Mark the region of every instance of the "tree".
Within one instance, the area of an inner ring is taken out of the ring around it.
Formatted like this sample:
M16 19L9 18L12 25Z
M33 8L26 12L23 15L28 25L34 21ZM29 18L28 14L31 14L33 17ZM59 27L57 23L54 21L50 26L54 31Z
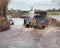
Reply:
M0 31L2 31L10 28L10 24L9 21L6 16L6 12L8 3L8 0L0 0Z
M8 4L8 0L0 0L0 17L4 17L7 18L6 15L7 6Z

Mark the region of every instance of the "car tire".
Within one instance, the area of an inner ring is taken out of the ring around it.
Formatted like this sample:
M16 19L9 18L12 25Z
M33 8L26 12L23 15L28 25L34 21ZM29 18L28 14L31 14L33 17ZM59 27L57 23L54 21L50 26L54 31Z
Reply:
M26 22L25 20L23 25L27 24L26 23Z
M47 26L42 26L42 29L45 29L46 27Z
M27 28L29 28L29 25L27 24L24 26Z

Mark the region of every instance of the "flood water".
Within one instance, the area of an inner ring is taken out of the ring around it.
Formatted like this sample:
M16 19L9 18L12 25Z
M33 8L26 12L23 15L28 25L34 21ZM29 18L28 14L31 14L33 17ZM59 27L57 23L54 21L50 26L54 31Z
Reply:
M55 15L50 16L58 21L60 21L60 16L58 15L53 16Z
M11 30L15 30L19 29L23 26L24 20L25 19L19 18L11 18L14 23L14 25L11 25ZM56 19L56 20L60 21L60 16L51 16L51 17Z
M14 23L14 25L11 25L11 29L9 30L15 30L19 29L23 26L24 20L25 19L17 18L11 18Z
M6 31L0 32L0 48L60 48L60 28L55 27L51 26L50 26L47 28L43 30L30 28L26 28L22 27L23 25L24 20L20 18L11 18L13 21L14 23L15 24L10 27L12 28Z

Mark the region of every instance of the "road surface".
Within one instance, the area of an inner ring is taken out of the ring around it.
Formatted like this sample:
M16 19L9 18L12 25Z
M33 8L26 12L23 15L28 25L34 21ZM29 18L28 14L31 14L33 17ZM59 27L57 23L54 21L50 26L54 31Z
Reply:
M60 48L60 27L57 27L49 26L43 30L30 28L26 28L22 25L21 24L19 25L13 25L10 27L12 28L6 31L0 32L0 48ZM19 24L19 23L18 22L18 24Z

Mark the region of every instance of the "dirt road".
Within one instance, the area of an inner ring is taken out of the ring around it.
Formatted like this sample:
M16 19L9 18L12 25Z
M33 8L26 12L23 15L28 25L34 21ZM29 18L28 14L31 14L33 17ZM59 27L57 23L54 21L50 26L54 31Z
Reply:
M60 27L55 27L49 26L45 29L43 30L30 28L26 28L22 26L21 28L17 25L15 26L11 26L11 29L7 31L1 32L0 33L0 48L60 48ZM13 28L14 28L14 29L13 30Z

